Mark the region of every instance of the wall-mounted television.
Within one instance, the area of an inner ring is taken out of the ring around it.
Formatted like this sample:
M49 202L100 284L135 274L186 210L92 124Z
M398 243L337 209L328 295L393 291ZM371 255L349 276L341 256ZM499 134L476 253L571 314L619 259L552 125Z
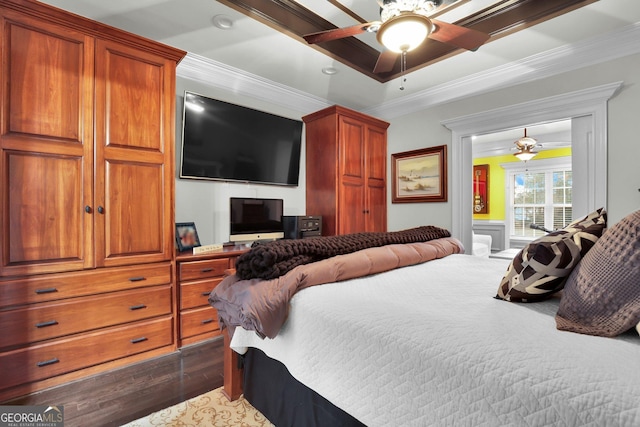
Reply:
M284 237L283 217L283 199L250 198L230 197L230 242L244 242L260 240L270 240Z
M184 96L180 178L203 179L294 186L298 185L299 177L302 131L302 121L287 118L203 96L186 90Z

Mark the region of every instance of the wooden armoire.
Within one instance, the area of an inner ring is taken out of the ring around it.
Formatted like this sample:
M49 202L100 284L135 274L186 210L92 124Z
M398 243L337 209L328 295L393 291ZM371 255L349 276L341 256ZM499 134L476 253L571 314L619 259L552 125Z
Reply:
M369 231L387 231L387 195L386 188L387 130L389 123L340 106L333 106L303 117L306 139L306 215L322 215L322 227L323 235L337 235Z
M0 0L2 70L0 92L2 102L0 122L0 319L0 401L111 368L175 350L176 310L174 229L175 69L185 52L144 39L31 0Z

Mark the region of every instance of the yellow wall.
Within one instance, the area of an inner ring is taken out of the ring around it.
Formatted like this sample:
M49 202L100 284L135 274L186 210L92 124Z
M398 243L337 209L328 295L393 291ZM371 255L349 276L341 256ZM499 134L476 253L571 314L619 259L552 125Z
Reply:
M489 214L473 214L474 220L488 220L505 221L505 192L506 182L505 171L499 164L511 162L520 162L517 158L511 154L499 156L476 158L472 161L474 165L489 164ZM536 157L535 160L560 157L571 156L571 148L558 149L541 151Z

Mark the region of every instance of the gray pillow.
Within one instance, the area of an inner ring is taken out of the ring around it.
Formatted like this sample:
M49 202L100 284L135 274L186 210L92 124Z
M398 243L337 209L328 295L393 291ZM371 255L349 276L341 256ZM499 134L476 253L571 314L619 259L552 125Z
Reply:
M587 334L610 337L618 335L636 326L640 321L640 211L636 211L623 219L605 232L570 275L565 285L556 318L557 329Z

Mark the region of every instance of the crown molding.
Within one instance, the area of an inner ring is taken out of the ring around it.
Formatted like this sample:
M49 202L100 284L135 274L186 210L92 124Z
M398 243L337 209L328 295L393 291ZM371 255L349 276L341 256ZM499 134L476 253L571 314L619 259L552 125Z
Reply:
M496 129L495 123L500 122L504 128L520 127L527 123L535 123L548 121L551 116L556 120L565 118L566 111L571 109L574 115L583 114L593 114L593 105L604 106L608 100L614 96L623 85L622 80L594 87L512 105L441 121L442 125L458 134L466 136L483 133Z
M635 23L602 36L598 36L576 43L567 45L534 55L512 63L467 76L381 105L364 111L368 114L387 119L408 114L441 104L541 79L562 73L605 62L640 52L640 23Z
M279 83L261 77L196 54L188 53L182 61L178 64L176 72L178 77L189 79L203 84L246 96L258 99L299 111L303 115L314 112L332 105L329 101Z
M611 32L603 36L596 36L580 42L563 46L502 66L480 72L364 110L361 112L385 119L390 119L426 109L445 103L541 79L566 72L612 60L640 52L640 23L636 23ZM189 53L177 66L177 76L197 81L201 83L296 110L303 115L334 105L330 101L204 57Z

